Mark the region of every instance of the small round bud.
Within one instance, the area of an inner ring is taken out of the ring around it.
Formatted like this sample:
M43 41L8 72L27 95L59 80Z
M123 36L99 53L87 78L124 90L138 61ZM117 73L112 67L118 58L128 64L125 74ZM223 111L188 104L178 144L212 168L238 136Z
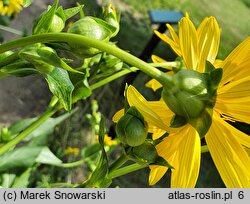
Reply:
M80 34L80 35L88 37L94 39L107 42L109 40L111 33L111 31L109 30L106 22L100 19L95 18L87 16L77 21L68 29L68 33ZM70 45L72 49L77 55L85 57L90 57L100 52L98 49L80 45L78 44L70 44Z
M174 87L164 87L162 94L164 100L168 106L174 113L187 119L196 118L202 113L206 106L206 103L209 101L210 97L207 86L207 79L204 74L199 73L195 71L189 70L182 70L173 76Z
M130 107L130 108L127 112L123 117L121 117L116 126L116 131L117 135L121 142L128 145L133 147L141 145L145 140L147 136L147 132L148 128L146 123L143 118L143 117L135 107Z
M54 15L50 26L48 32L52 32L54 33L61 32L63 29L65 25L65 24L62 18L57 15Z
M11 137L11 133L7 127L3 127L1 130L0 139L1 142L6 143L4 142L9 142L12 138Z
M146 163L151 164L149 163L154 163L156 162L158 158L158 154L156 149L154 145L149 142L144 142L144 143L138 146L134 147L132 147L130 153L129 151L128 155L137 162L140 163Z

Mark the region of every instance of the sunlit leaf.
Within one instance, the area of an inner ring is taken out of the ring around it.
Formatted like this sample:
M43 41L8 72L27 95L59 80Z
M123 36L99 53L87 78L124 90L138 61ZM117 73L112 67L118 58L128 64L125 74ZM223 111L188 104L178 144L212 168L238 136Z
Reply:
M72 94L74 87L70 79L67 71L63 69L55 67L51 73L45 74L45 78L49 86L50 91L57 97L67 111L71 110L72 100Z

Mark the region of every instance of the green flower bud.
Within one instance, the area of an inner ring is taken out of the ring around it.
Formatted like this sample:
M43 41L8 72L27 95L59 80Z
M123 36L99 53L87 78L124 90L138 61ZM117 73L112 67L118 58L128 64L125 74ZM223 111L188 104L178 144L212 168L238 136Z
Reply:
M80 35L88 37L94 39L102 41L108 42L111 34L112 34L111 27L111 26L104 21L100 19L86 16L81 19L77 21L68 29L68 33L80 34ZM71 47L73 52L80 56L85 57L90 57L100 52L98 49L85 46L77 44L70 44Z
M145 140L147 136L147 132L148 128L146 123L143 118L143 117L135 107L130 107L123 117L121 117L116 126L116 131L117 135L121 142L128 145L133 147L141 145Z
M170 87L164 87L162 94L163 99L168 106L174 113L187 119L196 118L202 113L210 99L210 95L208 92L208 86L206 74L202 74L195 71L189 70L182 70L173 76L174 86Z
M145 163L149 164L154 163L158 160L158 154L156 149L154 145L147 141L142 144L138 146L134 147L131 148L127 153L129 157L139 163L145 164Z
M61 32L63 29L65 25L65 24L62 18L59 16L55 14L53 17L52 21L49 28L48 32L52 32L54 33Z
M117 13L115 8L110 4L106 7L108 8L103 9L103 19L108 23L114 27L115 29L111 36L112 37L116 36L119 31L120 27L119 23L120 19L120 15L118 14Z
M4 143L9 141L12 139L11 135L12 137L11 133L7 127L3 127L1 130L0 141Z

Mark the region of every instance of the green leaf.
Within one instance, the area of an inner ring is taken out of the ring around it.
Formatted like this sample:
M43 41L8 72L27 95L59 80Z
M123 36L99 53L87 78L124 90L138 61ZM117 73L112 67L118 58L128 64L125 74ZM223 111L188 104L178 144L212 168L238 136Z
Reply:
M45 74L45 78L49 86L50 91L57 97L67 111L71 110L72 100L72 93L74 89L74 87L70 79L67 71L63 69L56 67L55 67L53 71L47 74Z
M84 5L78 5L80 6L70 8L63 11L66 19L68 19L72 17L78 13L83 9Z
M191 119L189 122L197 131L198 132L200 137L203 138L209 129L212 123L212 119L213 109L208 107L207 107L198 118Z
M44 147L38 156L35 161L38 163L48 164L53 165L57 165L62 163L62 161L53 154L48 147Z
M27 7L34 1L32 0L23 0L23 5L22 3L23 7L27 8L25 7Z
M53 133L55 127L63 121L70 117L71 115L75 113L78 109L77 108L69 112L68 112L58 117L54 118L50 118L46 120L43 124L36 129L25 138L24 141L31 141L29 144L29 146L42 146L46 144L48 143L44 140L47 138L38 138L42 136L47 136ZM24 119L16 122L11 125L11 126L7 128L11 135L11 138L13 138L18 134L25 129L35 121L38 119L36 118L27 118L29 119Z
M222 78L223 72L224 71L220 68L218 68L210 72L210 87L212 90L216 90L217 89L220 82Z
M58 15L63 21L65 23L67 19L66 18L65 14L64 13L63 7L62 6L58 7L58 9L56 11L56 15Z
M53 70L54 67L57 67L62 68L71 72L83 74L83 73L73 69L57 55L56 51L49 47L39 44L34 44L36 45L27 46L20 50L19 53L20 58L21 58L31 63L42 73L48 73Z
M15 178L14 182L11 187L12 188L27 188L29 184L29 180L31 173L33 169L34 168L28 168L28 169L24 171L21 175Z
M16 175L14 174L5 173L3 174L2 174L0 178L1 182L1 187L4 188L10 188L14 181L16 177Z
M205 72L205 73L209 73L214 70L216 69L212 63L208 61L206 61Z
M55 156L48 148L49 147L43 146L39 147L25 146L26 147L22 147L14 149L6 153L0 157L0 172L7 172L5 171L15 172L21 169L24 169L30 167L36 163L40 163L47 164L56 165L62 163L62 161Z
M168 163L165 159L159 156L158 157L158 158L156 162L151 164L152 165L156 165L163 166L167 167L171 169L174 169L172 165Z
M53 4L48 10L47 12L43 13L41 17L38 21L34 28L33 29L33 34L36 34L47 33L49 29L54 16L57 8L58 2L58 0L55 0Z
M102 153L101 156L98 161L95 169L90 176L83 184L83 186L88 187L107 187L110 185L111 181L111 180L107 178L108 172L108 160L107 155L104 148L104 143L105 131L104 120L103 115L100 122L99 135L99 142L101 146Z
M1 156L0 157L0 172L13 171L19 170L21 168L26 168L32 166L35 162L36 159L40 153L42 151L43 147L22 147L15 149L8 152Z
M89 85L86 77L84 77L84 79L79 82L75 87L73 94L74 101L79 101L77 100L85 99L90 96L92 92L90 87Z
M24 77L29 75L38 73L38 72L31 63L21 60L19 60L15 62L2 67L1 70L1 72L6 73L6 74L15 76L20 77Z
M170 127L175 128L177 128L182 126L186 124L187 122L186 118L182 116L176 115L175 114L171 120L171 122Z
M99 152L101 149L102 151L102 148L100 144L98 143L94 144L93 144L86 147L81 150L81 155L84 159L92 156Z

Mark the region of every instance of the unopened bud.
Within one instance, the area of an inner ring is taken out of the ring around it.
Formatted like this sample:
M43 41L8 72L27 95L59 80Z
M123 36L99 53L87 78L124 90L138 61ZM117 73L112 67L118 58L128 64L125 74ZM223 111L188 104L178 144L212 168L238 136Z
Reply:
M108 42L112 33L110 29L109 28L113 27L101 19L87 16L86 16L81 19L77 21L68 29L68 33L80 34L80 35L94 39L102 41ZM70 44L72 51L78 55L85 57L90 57L100 52L98 49L85 46L77 44Z
M143 118L143 117L135 107L130 107L123 117L121 117L116 126L116 131L117 135L121 142L128 145L133 147L141 145L145 140L147 136L148 128L147 124L146 123Z
M156 162L158 158L158 154L156 149L154 145L147 141L142 144L138 146L134 147L131 148L129 152L127 152L128 156L132 159L139 163L141 163L145 164L145 163L149 164L154 163Z
M164 87L162 94L164 100L168 106L174 113L187 119L194 118L198 117L203 111L205 107L207 102L210 98L210 94L208 93L207 80L206 75L190 70L182 70L173 76L174 87Z

